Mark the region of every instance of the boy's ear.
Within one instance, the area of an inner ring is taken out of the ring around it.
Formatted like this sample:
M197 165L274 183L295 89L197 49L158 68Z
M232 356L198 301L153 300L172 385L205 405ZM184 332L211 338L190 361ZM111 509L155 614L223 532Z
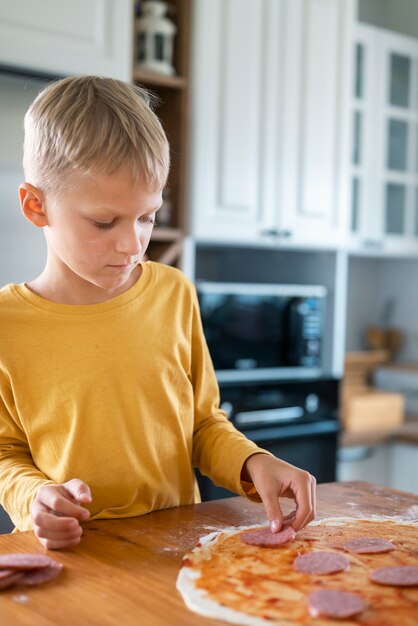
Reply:
M47 225L48 221L44 205L45 203L43 193L36 187L26 182L19 185L19 194L21 209L25 217L33 224L38 227L42 227Z

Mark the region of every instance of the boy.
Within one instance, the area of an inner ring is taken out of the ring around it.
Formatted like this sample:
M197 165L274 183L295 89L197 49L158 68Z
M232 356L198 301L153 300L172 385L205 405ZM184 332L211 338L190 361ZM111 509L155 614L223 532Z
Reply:
M0 292L0 474L1 502L20 531L32 528L42 545L52 550L78 544L82 533L80 522L88 518L132 517L154 510L200 501L192 466L227 488L264 502L273 533L284 524L277 496L294 497L297 511L289 519L296 530L314 518L316 481L309 474L269 455L236 431L218 406L218 388L201 327L195 290L178 270L155 263L141 261L147 248L169 169L169 143L142 89L111 79L84 76L63 79L42 90L25 116L24 169L26 182L18 188L23 215L34 225L44 229L48 253L44 272L29 283L5 286Z

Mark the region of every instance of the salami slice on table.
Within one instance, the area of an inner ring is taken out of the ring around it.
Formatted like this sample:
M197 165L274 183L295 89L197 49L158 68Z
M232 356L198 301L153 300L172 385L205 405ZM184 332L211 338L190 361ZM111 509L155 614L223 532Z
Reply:
M63 565L47 556L42 554L20 553L0 554L0 590L6 589L16 584L33 585L44 583L57 577L62 571Z
M40 554L22 553L12 553L8 554L0 554L0 569L27 570L46 567L52 563L54 563L53 559L45 555Z
M2 576L0 579L0 590L3 590L8 588L20 582L23 576L23 572L15 570L12 570L12 573L6 576Z
M394 566L390 567L384 567L376 570L371 573L370 578L373 582L383 585L398 586L418 586L418 566Z
M343 549L350 552L361 554L371 554L384 553L397 549L391 542L381 538L375 537L363 537L346 542L343 546Z
M309 574L331 574L346 570L349 565L349 560L344 555L331 552L317 551L301 555L295 558L293 562L293 568L299 572Z
M44 583L53 580L58 577L62 570L63 565L55 561L54 564L49 565L46 567L27 571L23 572L22 577L20 583L24 585L36 585Z
M272 533L269 527L262 528L240 534L240 537L243 542L250 545L262 547L274 547L283 545L295 539L296 534L293 528L290 526L285 525L278 533Z
M336 590L326 589L311 592L308 597L308 603L309 611L312 617L323 616L336 619L344 619L349 618L362 612L367 608L361 597L355 594Z

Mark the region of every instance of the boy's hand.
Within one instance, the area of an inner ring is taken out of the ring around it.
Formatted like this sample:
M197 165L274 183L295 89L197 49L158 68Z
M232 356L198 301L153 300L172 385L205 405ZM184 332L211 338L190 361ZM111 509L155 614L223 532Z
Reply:
M241 479L253 483L263 502L272 532L279 532L284 522L288 523L297 531L314 519L316 503L316 479L307 472L298 468L279 459L262 453L256 453L248 458L244 464L241 475ZM294 499L296 504L296 509L284 518L278 500L279 496Z
M88 519L90 515L89 511L81 505L90 503L92 499L89 487L79 479L73 479L61 485L47 485L39 489L31 506L31 514L35 536L45 548L52 549L67 548L78 544L81 540L82 530L79 521Z

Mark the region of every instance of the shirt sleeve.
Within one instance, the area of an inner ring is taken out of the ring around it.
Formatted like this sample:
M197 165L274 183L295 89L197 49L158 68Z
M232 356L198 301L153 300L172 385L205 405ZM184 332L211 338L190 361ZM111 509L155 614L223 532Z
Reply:
M252 483L241 481L240 477L243 465L247 458L256 453L271 454L260 448L238 431L219 407L220 399L219 388L206 341L204 336L196 293L193 288L192 355L191 377L194 390L194 411L193 466L198 468L202 474L210 477L215 484L256 501L261 500Z
M11 386L7 376L0 370L0 503L9 515L17 528L21 530L28 530L28 521L30 517L30 507L38 489L45 484L55 484L37 469L31 456L29 444L20 423L17 413Z

